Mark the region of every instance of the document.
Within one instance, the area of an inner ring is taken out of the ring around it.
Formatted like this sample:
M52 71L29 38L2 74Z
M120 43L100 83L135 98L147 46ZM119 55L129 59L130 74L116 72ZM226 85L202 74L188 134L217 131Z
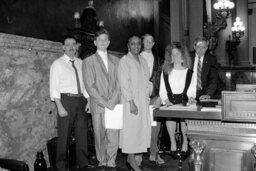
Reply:
M106 129L122 129L123 127L123 104L117 104L114 109L115 110L111 110L107 108L105 108L105 125Z
M154 122L153 110L156 108L153 108L153 105L150 105L149 108L151 120L151 126L157 126L157 122L155 120Z
M168 106L164 106L160 107L160 110L177 110L192 111L197 111L198 107L197 108L196 104L192 104L190 105L184 106L180 104L176 104L174 105L166 107Z

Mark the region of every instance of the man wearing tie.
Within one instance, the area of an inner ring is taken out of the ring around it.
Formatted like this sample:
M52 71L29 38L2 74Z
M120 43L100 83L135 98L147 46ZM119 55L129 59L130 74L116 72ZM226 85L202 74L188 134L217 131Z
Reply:
M208 47L209 43L207 39L204 37L201 36L197 37L194 44L194 48L195 52L191 54L193 67L192 86L195 87L196 100L204 100L212 98L216 90L218 82L218 76L217 61L216 56L214 56L208 53L207 52Z
M83 168L88 166L88 161L87 157L88 153L87 144L87 114L85 113L85 109L87 102L88 95L85 89L84 85L82 81L82 60L76 57L77 47L78 49L77 43L75 38L71 36L66 36L63 43L64 55L59 58L52 63L50 70L50 94L51 100L55 102L58 112L58 118L57 127L58 139L56 157L56 164L58 171L65 171L67 168L67 149L70 139L73 126L74 130L76 142L76 163L79 168Z
M87 91L90 96L90 102L95 142L96 156L99 162L98 166L108 167L113 168L116 166L115 162L117 154L118 146L118 130L110 129L105 129L105 108L113 110L120 101L120 90L117 77L117 70L119 59L112 55L108 54L107 49L110 43L108 30L102 29L96 33L94 43L97 48L96 53L89 57L84 59L82 68L83 72L83 80Z

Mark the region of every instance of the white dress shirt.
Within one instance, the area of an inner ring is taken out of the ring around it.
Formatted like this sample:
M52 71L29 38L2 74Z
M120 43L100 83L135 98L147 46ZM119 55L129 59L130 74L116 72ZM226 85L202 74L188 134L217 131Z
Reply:
M152 52L150 52L142 51L140 54L147 62L149 69L150 73L150 77L152 75L154 62L154 56Z
M108 71L108 60L107 51L105 52L98 50L97 49L97 53L100 55L101 59L102 59L107 71Z
M52 101L54 101L54 98L60 99L61 92L62 93L67 93L78 94L76 76L74 68L72 67L71 58L64 54L64 55L59 58L52 63L50 70L50 96ZM81 91L86 98L90 97L85 89L82 76L82 60L78 58L74 57L74 63L78 73Z
M168 81L171 88L173 94L179 94L183 92L185 87L186 78L188 69L179 70L175 69L173 69L168 75ZM164 105L166 100L168 99L167 92L163 75L163 73L162 72L160 80L160 84L159 95L163 103ZM191 90L191 85L190 85L187 92L187 96L190 97L194 97Z

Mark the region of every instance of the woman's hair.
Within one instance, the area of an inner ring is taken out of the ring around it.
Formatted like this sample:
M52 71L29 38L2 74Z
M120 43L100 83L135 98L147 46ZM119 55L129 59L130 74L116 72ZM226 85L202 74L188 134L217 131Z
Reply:
M174 42L172 43L167 45L165 49L165 58L164 63L162 68L163 72L167 74L171 72L173 68L172 57L172 51L173 49L177 49L181 52L181 56L183 61L182 65L186 68L191 69L191 58L186 47L179 42Z

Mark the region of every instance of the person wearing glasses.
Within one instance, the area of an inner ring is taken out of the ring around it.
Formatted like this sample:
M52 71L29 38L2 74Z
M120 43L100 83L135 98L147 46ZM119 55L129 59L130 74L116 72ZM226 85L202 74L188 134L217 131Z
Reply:
M207 50L208 50L209 42L206 38L202 36L198 36L195 40L194 47L194 51L191 55L192 61L193 75L191 83L194 88L194 92L196 96L196 100L206 100L212 98L216 91L218 82L218 76L217 61L216 56L210 54Z

